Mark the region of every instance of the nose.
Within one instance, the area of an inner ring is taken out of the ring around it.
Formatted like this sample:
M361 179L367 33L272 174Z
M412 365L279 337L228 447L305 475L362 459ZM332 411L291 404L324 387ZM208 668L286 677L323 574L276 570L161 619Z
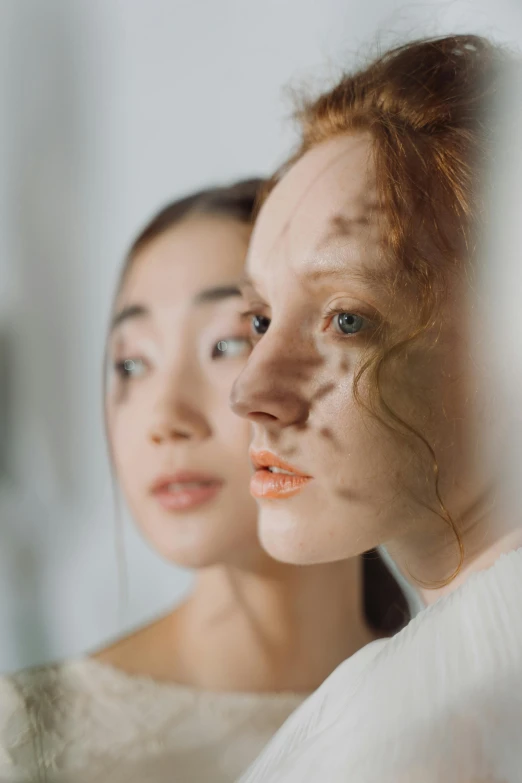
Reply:
M189 441L200 441L210 437L212 430L207 419L196 405L185 399L181 399L177 396L164 396L156 406L149 431L149 438L154 444L159 445L170 442Z
M291 426L303 426L309 418L310 406L306 391L311 374L311 363L291 350L292 345L283 341L269 340L268 334L254 349L241 373L234 383L231 394L231 407L236 414L253 422L257 422L271 429L278 429Z

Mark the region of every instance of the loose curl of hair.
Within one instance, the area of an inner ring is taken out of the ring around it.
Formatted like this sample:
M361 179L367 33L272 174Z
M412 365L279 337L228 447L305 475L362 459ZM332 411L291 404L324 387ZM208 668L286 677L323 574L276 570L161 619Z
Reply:
M464 557L463 543L457 527L440 494L437 455L427 437L394 409L382 390L385 369L432 329L436 328L439 305L444 301L450 272L464 273L474 258L478 223L483 217L481 193L481 170L488 157L491 131L486 105L495 90L507 54L483 37L471 35L454 35L441 38L414 41L392 49L359 70L345 75L333 89L302 105L297 114L302 136L297 151L276 173L264 189L264 199L279 180L307 152L323 142L348 133L361 132L370 134L376 177L376 186L383 223L383 250L395 272L390 284L394 293L415 291L409 332L397 338L382 332L379 347L367 355L354 378L354 398L387 428L420 446L431 462L435 502L433 510L450 528L458 544L459 558L456 570L436 587L449 583L460 571ZM360 394L362 377L368 380L368 395Z

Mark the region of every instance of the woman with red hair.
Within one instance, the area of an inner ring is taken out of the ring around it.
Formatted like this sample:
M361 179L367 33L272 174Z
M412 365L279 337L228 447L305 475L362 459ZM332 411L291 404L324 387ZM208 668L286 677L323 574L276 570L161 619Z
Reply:
M498 91L505 55L488 41L469 35L410 43L389 52L356 73L350 74L301 111L302 139L298 152L277 175L259 216L250 248L244 290L255 346L232 391L235 411L253 424L251 455L255 470L250 489L260 502L259 532L268 553L287 562L303 564L336 561L382 544L427 607L394 639L374 641L345 662L288 721L244 779L245 783L440 783L522 779L522 669L522 529L498 498L498 477L503 441L497 410L477 380L488 339L503 340L495 331L494 313L475 305L477 230L488 219L481 176L491 161L491 142L499 118L484 105ZM488 430L488 460L481 459L477 436Z

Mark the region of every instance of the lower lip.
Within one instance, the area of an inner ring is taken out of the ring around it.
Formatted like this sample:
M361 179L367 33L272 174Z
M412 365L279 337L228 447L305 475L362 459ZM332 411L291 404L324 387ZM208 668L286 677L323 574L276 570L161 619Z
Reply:
M204 484L197 486L189 486L175 491L161 490L154 493L161 506L165 509L171 511L186 511L199 507L215 498L222 489L222 483L215 483L213 484Z
M273 473L266 469L258 469L251 478L250 488L251 494L258 499L280 499L292 497L300 492L310 481L310 477L277 473Z

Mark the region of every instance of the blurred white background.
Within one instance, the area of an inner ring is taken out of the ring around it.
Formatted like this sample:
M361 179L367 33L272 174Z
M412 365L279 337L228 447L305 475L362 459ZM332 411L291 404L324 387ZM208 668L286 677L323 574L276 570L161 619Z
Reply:
M178 600L190 583L190 575L159 561L125 521L129 598L124 616L118 610L118 570L115 546L115 522L101 416L101 368L107 316L118 267L132 237L148 217L165 202L196 187L269 172L284 157L292 142L291 97L285 85L316 87L351 63L366 44L452 31L481 32L512 45L522 45L522 7L514 0L395 4L390 0L88 0L0 0L0 453L0 672L81 652L159 612Z

